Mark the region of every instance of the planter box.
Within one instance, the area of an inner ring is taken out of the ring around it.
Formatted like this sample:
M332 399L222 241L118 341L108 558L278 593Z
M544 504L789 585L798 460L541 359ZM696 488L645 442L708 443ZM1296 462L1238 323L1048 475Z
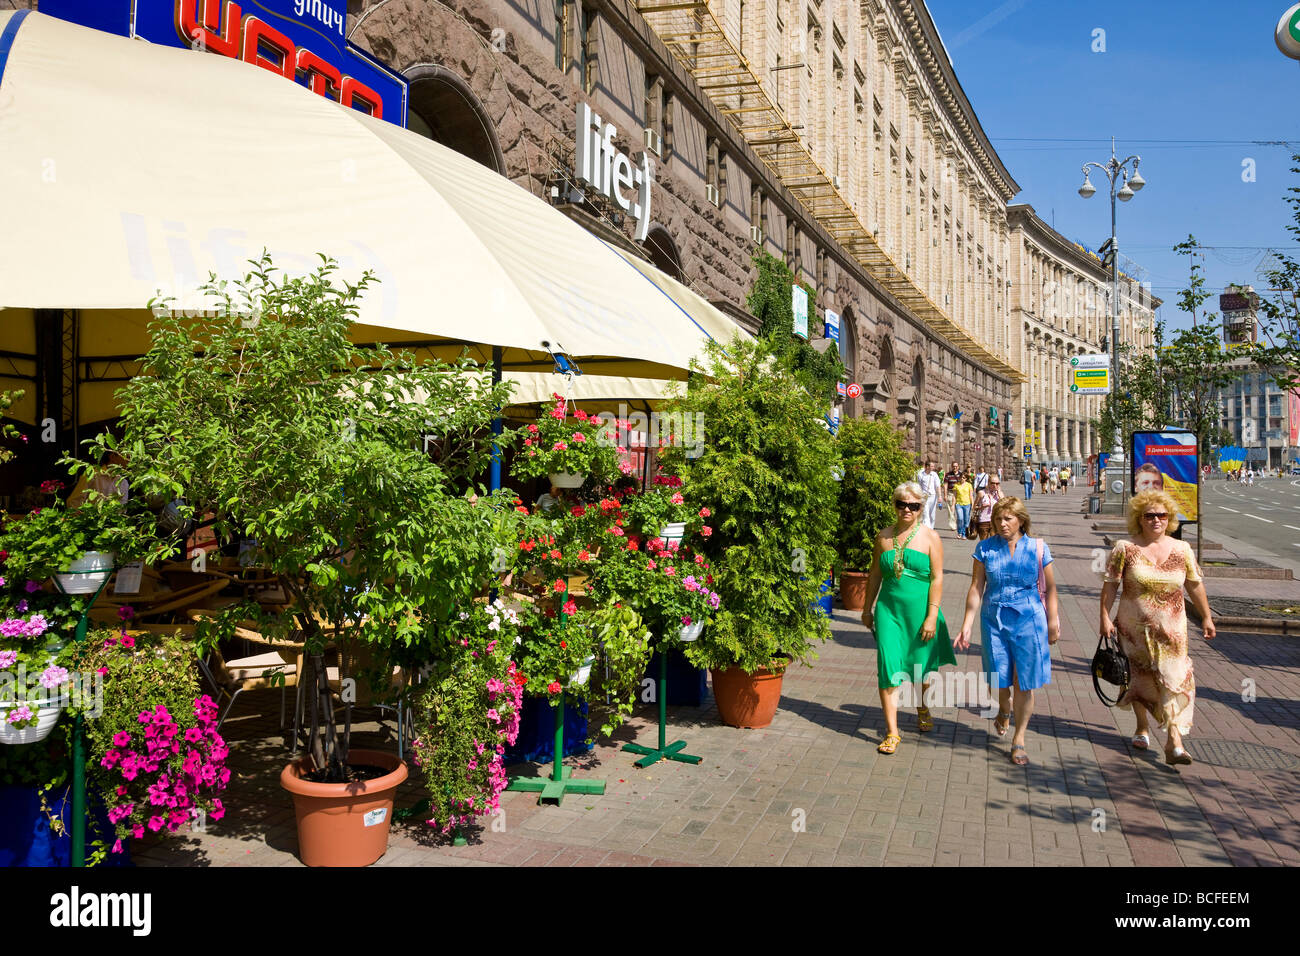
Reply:
M671 648L668 653L667 682L667 706L701 707L708 698L707 671L693 667L679 648ZM659 672L659 653L657 652L650 658L644 677L657 681Z
M51 829L46 815L41 812L38 792L35 787L0 785L0 867L69 867L71 863L71 837L69 831L57 836ZM49 800L53 813L67 822L71 812L70 791L61 796ZM98 834L112 834L112 829L102 811L100 816L89 821L87 836L88 843ZM129 842L124 844L124 853L109 853L102 866L130 866Z
M553 761L554 741L554 712L547 697L525 695L521 706L519 731L516 743L505 750L504 758L506 765L527 762L547 763ZM592 749L586 742L588 724L586 701L574 701L566 695L564 742L564 757L587 753Z

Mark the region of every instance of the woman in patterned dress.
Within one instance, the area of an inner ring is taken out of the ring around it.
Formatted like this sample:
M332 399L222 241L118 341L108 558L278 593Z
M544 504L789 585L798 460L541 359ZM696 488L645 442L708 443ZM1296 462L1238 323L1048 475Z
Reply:
M1151 490L1135 495L1129 503L1128 526L1133 540L1117 542L1108 562L1101 598L1100 628L1103 635L1118 631L1118 640L1130 663L1130 685L1117 706L1133 709L1137 723L1131 746L1142 751L1151 745L1149 717L1153 716L1167 735L1165 758L1170 765L1193 763L1181 744L1192 726L1195 694L1194 668L1188 654L1187 620L1183 595L1184 588L1200 613L1204 638L1212 640L1216 633L1199 568L1189 545L1165 534L1178 528L1176 501L1164 490ZM1109 611L1118 592L1120 602L1113 622Z

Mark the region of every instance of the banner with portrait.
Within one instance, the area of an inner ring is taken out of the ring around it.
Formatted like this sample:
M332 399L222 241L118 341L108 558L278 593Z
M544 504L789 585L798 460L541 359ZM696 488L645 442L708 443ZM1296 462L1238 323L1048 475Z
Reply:
M1170 494L1179 504L1178 517L1180 521L1197 521L1197 486L1200 478L1198 449L1195 434L1180 429L1155 432L1134 432L1131 439L1132 461L1132 494L1153 489L1162 489Z

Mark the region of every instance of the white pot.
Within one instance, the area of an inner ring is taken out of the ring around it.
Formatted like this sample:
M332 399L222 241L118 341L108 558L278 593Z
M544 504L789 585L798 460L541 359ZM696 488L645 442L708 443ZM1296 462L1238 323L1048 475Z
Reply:
M56 706L47 703L41 706L37 713L37 724L18 729L6 721L0 722L0 744L17 745L39 742L47 737L53 729L63 709L62 705ZM12 702L0 703L0 711L6 712L18 704Z
M587 475L563 472L549 474L549 479L552 486L564 489L573 489L580 488L586 481Z
M684 536L686 529L686 522L673 522L665 525L660 531L659 536L666 543L673 541L681 542Z
M63 591L70 594L94 594L112 573L116 555L112 552L86 551L64 571L54 575Z
M701 635L704 628L704 621L696 621L689 625L684 626L679 629L679 635L682 642L687 643L696 641Z
M588 683L594 661L594 655L584 660L580 665L577 671L572 674L568 685L574 687L584 686Z

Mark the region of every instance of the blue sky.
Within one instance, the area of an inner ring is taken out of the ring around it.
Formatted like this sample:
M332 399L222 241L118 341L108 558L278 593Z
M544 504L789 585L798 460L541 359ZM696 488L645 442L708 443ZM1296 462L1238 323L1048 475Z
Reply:
M1203 256L1209 288L1216 293L1231 280L1265 287L1256 270L1267 247L1285 247L1299 259L1298 240L1284 229L1292 220L1282 197L1300 178L1290 172L1292 152L1300 153L1300 61L1287 59L1276 48L1272 34L1279 18L1294 0L1206 0L1178 3L1156 0L1079 4L1055 0L929 0L928 5L963 87L992 143L1022 190L1014 201L1028 203L1061 233L1095 248L1109 235L1109 197L1102 177L1092 176L1099 192L1086 202L1077 195L1083 162L1109 160L1112 134L1119 158L1138 153L1147 185L1130 203L1118 205L1120 251L1143 267L1156 295L1166 301L1160 313L1172 329L1191 324L1175 302L1188 277L1188 261L1171 250L1191 233L1211 249ZM1254 182L1242 180L1246 159L1253 160ZM1253 141L1280 141L1291 146L1256 145ZM1104 38L1104 53L1092 49Z

